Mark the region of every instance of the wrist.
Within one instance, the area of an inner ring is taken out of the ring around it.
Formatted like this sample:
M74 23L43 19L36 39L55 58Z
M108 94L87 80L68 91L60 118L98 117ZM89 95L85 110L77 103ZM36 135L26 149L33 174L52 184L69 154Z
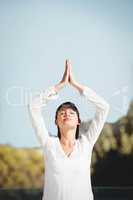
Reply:
M55 91L58 92L65 86L65 83L63 82L59 82L59 83L55 85Z
M80 92L78 93L82 93L83 92L85 87L77 82L75 81L70 84Z
M74 81L70 81L70 85L74 87L77 87L78 83L77 82L73 80Z

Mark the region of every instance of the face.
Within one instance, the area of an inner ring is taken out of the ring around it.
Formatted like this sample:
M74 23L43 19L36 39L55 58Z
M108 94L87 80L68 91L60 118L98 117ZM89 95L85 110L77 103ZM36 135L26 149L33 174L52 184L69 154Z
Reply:
M78 123L79 125L78 116L77 114L73 109L69 108L63 108L59 110L57 115L56 124L58 126L60 127L58 128L63 128L67 127L71 128L69 127L73 128L77 127Z

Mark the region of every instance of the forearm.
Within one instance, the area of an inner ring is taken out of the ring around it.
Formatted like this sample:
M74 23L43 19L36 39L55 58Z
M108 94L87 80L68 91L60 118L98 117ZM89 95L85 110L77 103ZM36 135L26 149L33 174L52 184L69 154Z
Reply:
M94 91L86 86L82 94L87 99L88 103L93 103L94 107L95 105L96 110L94 118L91 121L90 119L82 123L80 127L83 130L85 130L87 138L88 138L90 143L93 145L95 145L94 144L98 138L102 129L107 118L107 116L109 112L110 107L108 103L100 96Z
M65 85L65 82L64 84L62 81L60 82L54 86L54 89L57 94Z
M49 137L48 131L45 125L44 118L43 120L42 112L41 112L43 107L47 105L48 102L54 99L58 98L58 96L55 91L55 89L52 85L52 87L50 87L46 90L42 91L39 95L37 95L31 99L31 100L28 105L28 109L30 118L34 129L35 129L35 132L42 146L44 146L48 137Z
M28 106L29 115L33 129L35 130L35 133L37 137L39 142L41 145L41 146L45 146L47 139L49 136L48 131L46 127L41 113L36 113L36 110L32 109Z
M80 94L86 97L88 101L93 103L97 108L106 109L109 105L106 101L93 90L90 88L84 85L82 85L75 81L73 81L71 85L76 89L78 90Z
M83 91L84 91L85 87L86 86L82 85L75 81L74 80L71 84L74 88L78 90L81 95Z

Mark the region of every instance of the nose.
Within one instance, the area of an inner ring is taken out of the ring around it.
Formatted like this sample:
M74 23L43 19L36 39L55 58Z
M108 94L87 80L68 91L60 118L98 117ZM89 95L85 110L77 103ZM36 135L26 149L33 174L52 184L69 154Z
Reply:
M69 113L65 113L65 117L68 117L69 115Z
M70 115L69 111L65 111L65 117L69 117Z

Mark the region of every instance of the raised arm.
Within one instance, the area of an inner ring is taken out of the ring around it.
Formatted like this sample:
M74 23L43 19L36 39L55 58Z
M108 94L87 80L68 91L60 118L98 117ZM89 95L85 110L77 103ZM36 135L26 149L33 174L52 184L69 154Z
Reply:
M87 87L84 87L84 89L81 94L83 96L87 99L88 103L92 102L95 107L95 109L96 109L94 118L90 121L82 122L80 128L82 133L82 130L85 131L85 135L86 135L89 141L92 145L94 145L98 138L100 134L105 122L107 118L107 116L109 112L109 108L110 108L108 103L101 97L94 92L95 91Z
M64 72L62 80L57 84L54 86L48 88L48 89L41 92L40 93L40 94L32 98L31 102L28 105L28 109L29 113L33 128L34 128L35 132L40 143L42 147L44 147L46 143L47 139L51 138L50 137L48 133L48 131L45 125L45 123L42 114L42 108L46 106L49 101L56 99L59 97L58 93L68 82L69 72L69 68L65 63L65 72Z
M32 125L35 131L35 133L41 145L41 146L45 146L45 144L47 140L50 136L49 136L47 128L46 128L44 120L42 114L42 108L47 105L47 104L50 100L58 98L58 94L56 92L54 88L54 86L53 86L51 87L50 87L46 90L42 91L40 94L35 96L28 105L28 109Z
M110 106L109 105L103 98L98 95L97 95L95 91L86 86L84 86L75 81L74 76L73 78L71 64L68 60L68 64L70 67L70 76L69 81L70 79L70 84L79 91L80 95L86 98L89 104L91 102L95 106L96 110L94 118L90 121L82 122L80 125L81 134L83 132L89 141L92 145L93 146L97 140L100 134L106 120L109 110Z

